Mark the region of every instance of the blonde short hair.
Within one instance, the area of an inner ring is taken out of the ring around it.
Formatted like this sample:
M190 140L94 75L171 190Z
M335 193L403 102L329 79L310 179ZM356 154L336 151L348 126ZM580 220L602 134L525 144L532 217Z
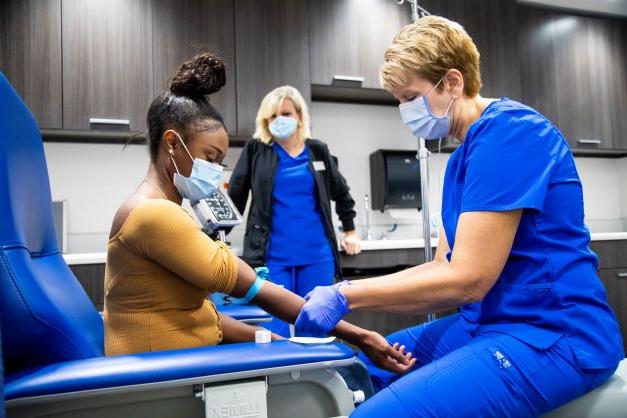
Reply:
M480 56L475 44L461 25L442 17L436 16L426 16L406 26L397 34L392 43L385 53L385 60L380 70L380 80L383 87L388 90L405 86L409 83L412 76L417 75L425 78L435 84L451 69L457 69L462 73L464 81L464 94L469 97L478 95L481 87L480 62Z
M301 123L298 129L299 138L303 140L311 137L310 120L310 116L307 104L300 92L295 88L287 85L276 88L267 94L263 99L258 110L256 118L256 128L253 137L258 139L267 144L271 143L272 139L272 135L269 130L268 119L277 113L280 106L284 99L288 99L292 101L301 118Z

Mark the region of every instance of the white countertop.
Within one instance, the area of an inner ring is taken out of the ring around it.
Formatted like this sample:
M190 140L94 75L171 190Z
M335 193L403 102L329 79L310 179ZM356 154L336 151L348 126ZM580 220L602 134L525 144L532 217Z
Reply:
M106 262L106 252L100 252L98 253L73 253L63 254L63 258L68 265L94 264L102 264Z
M424 239L388 239L386 240L381 240L361 241L362 251L377 250L403 249L414 248L424 248ZM83 253L63 254L64 259L68 265L95 264L102 264L106 262L106 252L100 252L98 253ZM591 233L591 241L627 240L627 232L614 232L610 233ZM242 249L234 246L233 250L237 255L241 255ZM436 247L438 240L432 237L431 243L432 247Z
M386 240L381 240L361 241L362 251L375 250L413 248L424 248L424 239L388 239ZM591 241L625 240L627 240L627 232L612 232L608 233L591 233ZM438 239L432 237L431 242L432 247L437 247Z

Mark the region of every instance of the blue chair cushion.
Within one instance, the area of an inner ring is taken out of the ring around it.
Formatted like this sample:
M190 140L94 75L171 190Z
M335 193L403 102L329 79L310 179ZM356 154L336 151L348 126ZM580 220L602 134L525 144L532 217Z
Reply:
M276 341L269 344L239 343L171 351L156 352L78 360L54 364L18 373L7 377L5 384L5 396L7 400L29 397L151 383L264 369L332 361L349 360L354 357L353 351L345 345L337 343L329 344L301 345L285 341Z
M262 309L257 306L253 305L246 305L231 304L227 305L221 305L217 306L217 310L221 313L225 314L237 320L269 320L273 317L271 315Z

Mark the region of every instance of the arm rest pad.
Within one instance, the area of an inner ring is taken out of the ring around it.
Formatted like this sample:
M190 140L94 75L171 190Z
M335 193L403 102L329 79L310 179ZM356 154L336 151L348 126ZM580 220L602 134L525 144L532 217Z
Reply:
M218 312L225 314L237 320L249 320L253 319L264 320L268 320L272 318L271 315L262 309L255 305L245 305L231 304L229 305L220 305L216 306Z
M48 395L96 389L161 382L280 367L304 365L315 363L349 360L355 356L349 347L339 343L311 345L301 345L285 341L276 341L269 344L240 343L188 349L95 358L58 363L7 376L5 383L5 396L7 400L26 397Z

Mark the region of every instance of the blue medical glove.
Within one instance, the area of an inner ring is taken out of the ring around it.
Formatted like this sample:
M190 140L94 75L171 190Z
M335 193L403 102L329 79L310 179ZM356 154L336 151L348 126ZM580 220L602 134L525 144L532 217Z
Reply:
M330 331L334 329L343 316L351 312L349 308L349 304L345 296L339 290L339 286L336 285L332 286L317 286L305 296L306 303L303 307L295 322L295 333L299 336L306 336L323 337L329 334Z

